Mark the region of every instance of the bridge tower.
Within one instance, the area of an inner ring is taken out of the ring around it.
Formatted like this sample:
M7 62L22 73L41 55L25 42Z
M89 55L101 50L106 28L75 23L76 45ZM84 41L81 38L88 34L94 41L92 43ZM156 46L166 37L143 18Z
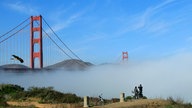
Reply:
M122 52L122 61L126 61L124 60L128 61L128 52Z
M36 57L37 59L38 57L40 68L43 68L43 56L42 41L42 17L41 15L39 16L31 16L30 25L31 23L30 28L30 66L33 70L35 65L35 61L34 63ZM37 44L39 46L39 50L37 51L33 50L36 48L34 46ZM34 23L36 20L37 24L35 25Z

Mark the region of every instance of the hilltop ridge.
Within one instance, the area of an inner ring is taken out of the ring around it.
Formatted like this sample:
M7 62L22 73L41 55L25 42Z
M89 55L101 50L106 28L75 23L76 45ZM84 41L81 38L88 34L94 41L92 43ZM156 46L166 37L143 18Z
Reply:
M46 69L59 69L74 70L83 70L91 66L93 66L93 64L89 62L85 62L80 60L74 59L67 59L69 60L65 60L55 64L45 67L43 68ZM18 70L23 69L30 69L29 67L22 64L7 64L0 66L0 69L6 69L4 70L11 69L20 69Z
M74 59L67 59L69 60L65 60L58 63L54 64L50 66L44 67L47 69L59 69L74 70L83 70L91 66L93 66L93 64L89 62L85 62L80 60Z

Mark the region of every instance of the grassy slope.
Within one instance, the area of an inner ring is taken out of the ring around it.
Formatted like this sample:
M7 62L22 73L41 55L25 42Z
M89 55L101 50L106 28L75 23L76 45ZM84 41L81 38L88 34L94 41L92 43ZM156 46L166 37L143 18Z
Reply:
M56 91L51 87L50 87L44 88L46 87L39 88L35 87L31 87L27 90L24 90L24 88L17 85L7 84L0 84L0 108L3 107L18 106L26 106L45 107L54 107L56 106L58 108L67 107L71 108L71 106L72 104L72 108L75 108L77 104L78 106L78 108L81 106L83 106L83 102L82 98L70 93L64 93ZM133 99L126 102L121 102L123 103L118 102L110 104L108 104L104 106L98 106L94 108L104 108L102 107L109 108L192 108L192 105L184 103L181 99L177 99L175 100L171 97L170 96L167 100L157 99L143 99L135 100ZM113 102L109 100L109 103ZM70 104L66 104L69 103L71 103Z
M104 108L102 107L107 108L192 108L192 105L191 104L179 103L178 102L174 100L171 100L167 99L169 100L157 99L141 99L137 100L133 100L125 102L120 103L120 102L110 104L103 106L98 106L93 108Z

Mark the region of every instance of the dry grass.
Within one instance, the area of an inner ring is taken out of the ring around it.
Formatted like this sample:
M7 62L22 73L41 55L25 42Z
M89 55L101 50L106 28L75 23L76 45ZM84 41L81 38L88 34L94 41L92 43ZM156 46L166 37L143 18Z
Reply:
M177 99L175 100L172 98L168 98L167 100L159 99L146 99L132 100L125 102L118 102L110 104L104 106L100 106L90 107L93 108L192 108L192 105L190 104L184 104L182 100L181 99ZM23 102L7 102L8 105L15 106L25 106L27 107L32 106L31 108L35 107L40 108L83 108L83 103L79 104L64 104L66 103L60 104L41 104L37 102L38 100L39 99L31 98L30 101L26 102L27 101Z
M63 104L65 103L61 104L41 104L37 102L12 102L11 101L7 102L8 105L13 106L15 106L28 107L43 108L78 108L82 107L82 105L76 104Z
M161 106L165 106L170 104L171 103L165 100L157 99L140 99L138 100L134 100L126 102L120 103L120 102L107 105L100 107L94 107L97 108L161 108Z

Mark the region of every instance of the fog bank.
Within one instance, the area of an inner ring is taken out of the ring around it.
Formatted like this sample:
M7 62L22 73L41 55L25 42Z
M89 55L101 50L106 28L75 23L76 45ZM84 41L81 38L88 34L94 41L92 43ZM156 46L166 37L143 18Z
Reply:
M192 102L192 95L191 93L192 87L190 83L192 80L191 75L192 77L192 53L183 53L157 60L149 61L144 61L139 63L131 62L129 60L127 64L109 65L105 65L95 66L85 71L77 72L73 72L61 70L50 72L45 71L41 72L28 72L24 73L4 72L0 72L0 83L8 83L17 84L23 86L27 88L31 86L37 86L42 87L53 86L57 90L64 92L71 92L81 96L97 96L102 93L104 98L119 97L120 93L124 92L128 95L132 95L131 91L132 91L135 86L142 84L144 88L143 94L150 98L166 98L172 96L176 98L178 97L183 99L187 102Z

